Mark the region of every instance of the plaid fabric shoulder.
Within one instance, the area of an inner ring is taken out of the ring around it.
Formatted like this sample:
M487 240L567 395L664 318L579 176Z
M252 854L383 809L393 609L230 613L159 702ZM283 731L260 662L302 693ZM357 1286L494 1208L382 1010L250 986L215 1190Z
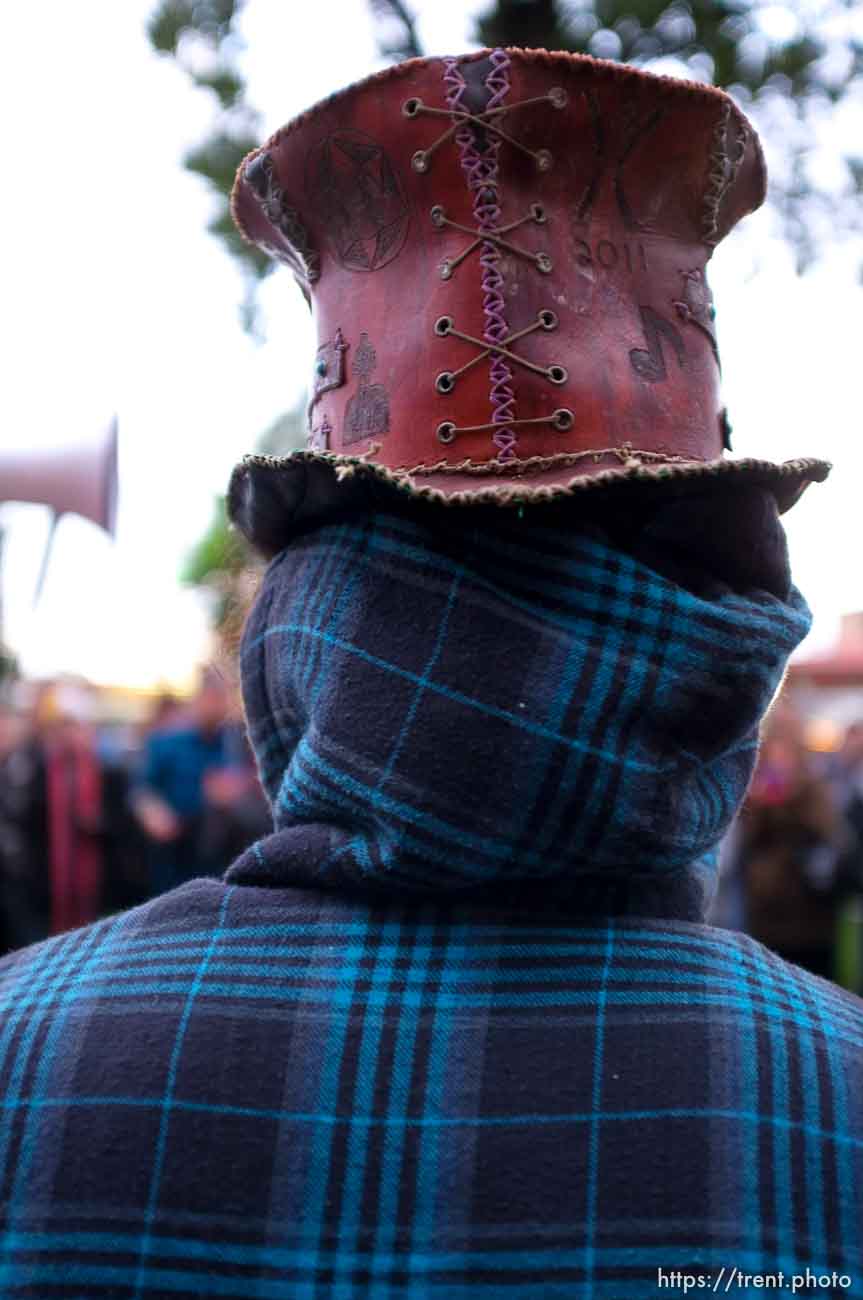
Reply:
M199 880L148 906L12 956L0 964L0 1294L4 1297L289 1297L293 1300L533 1300L632 1299L707 1290L863 1296L863 1003L783 962L750 940L694 924L637 919L585 922L538 911L515 914L475 904L367 905L312 891L262 889Z

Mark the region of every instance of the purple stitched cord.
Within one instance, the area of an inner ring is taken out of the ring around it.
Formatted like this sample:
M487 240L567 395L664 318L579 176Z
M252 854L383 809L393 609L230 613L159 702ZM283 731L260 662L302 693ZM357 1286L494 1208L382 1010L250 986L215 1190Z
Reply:
M501 221L498 188L500 138L489 131L485 154L479 154L471 125L467 124L454 134L468 186L474 195L474 214L479 231L494 231ZM498 459L505 460L515 457L516 435L506 424L515 418L515 396L512 386L512 371L504 356L490 358L490 400L493 422L498 426L493 435L493 442L498 449ZM480 256L485 323L484 338L489 343L503 343L509 335L509 327L504 314L503 277L500 271L500 251L493 242L483 241ZM491 56L492 67L485 81L490 96L486 109L497 108L502 104L510 88L509 76L510 60L504 50L496 49ZM463 97L467 85L455 59L446 59L444 78L448 108L452 110L464 110Z

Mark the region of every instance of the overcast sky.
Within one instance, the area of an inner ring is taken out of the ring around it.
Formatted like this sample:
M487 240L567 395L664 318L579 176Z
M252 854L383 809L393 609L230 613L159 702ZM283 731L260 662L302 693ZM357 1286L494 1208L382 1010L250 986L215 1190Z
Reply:
M2 218L0 444L9 447L93 437L116 410L121 429L121 496L118 538L113 544L95 527L71 516L62 522L42 599L34 610L32 597L48 520L42 507L0 506L7 533L3 578L5 633L31 674L77 671L99 682L136 685L185 682L207 650L206 613L200 598L177 583L181 561L209 521L214 496L224 490L232 465L305 390L314 346L306 308L288 273L276 273L263 288L267 343L256 345L239 327L240 277L221 245L204 233L210 205L203 185L181 167L182 152L205 134L214 108L210 96L193 90L175 64L151 54L143 28L153 0L58 0L44 5L16 5L4 13L0 117L5 193ZM712 278L736 453L781 460L800 455L821 455L837 465L829 484L813 487L788 519L796 578L817 613L813 647L831 640L841 611L863 607L857 526L863 457L859 412L862 293L851 251L824 245L820 268L800 280L791 275L787 251L772 236L768 214L749 219L749 236L728 241L715 255ZM379 66L364 0L321 0L314 6L250 0L243 28L251 94L262 115L262 138L305 106ZM484 5L426 0L421 34L431 54L469 48L470 15Z

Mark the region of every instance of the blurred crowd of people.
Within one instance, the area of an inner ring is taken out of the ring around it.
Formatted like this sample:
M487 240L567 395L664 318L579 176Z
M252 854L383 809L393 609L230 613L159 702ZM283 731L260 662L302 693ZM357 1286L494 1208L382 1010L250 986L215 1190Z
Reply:
M863 992L863 720L846 727L838 746L827 753L813 752L806 744L806 727L790 706L775 708L764 732L758 765L744 806L723 848L720 894L713 915L714 923L745 931L788 960L826 978L834 979L859 993Z
M185 701L166 695L156 701L146 722L135 727L98 724L98 693L83 682L46 682L32 688L26 704L0 701L0 945L5 952L134 905L199 875L219 875L247 845L270 829L270 814L255 773L234 692L216 670L205 670L193 698ZM713 923L744 931L795 963L863 993L863 720L848 727L839 746L825 755L807 747L804 725L791 707L779 705L768 720L758 765L745 805L724 845L720 890L712 917Z
M204 670L194 697L185 701L166 695L157 700L147 721L137 726L100 723L99 692L85 683L71 680L25 685L0 704L0 949L5 952L65 931L143 901L198 875L221 875L234 856L270 827L270 815L254 770L234 692L216 670Z

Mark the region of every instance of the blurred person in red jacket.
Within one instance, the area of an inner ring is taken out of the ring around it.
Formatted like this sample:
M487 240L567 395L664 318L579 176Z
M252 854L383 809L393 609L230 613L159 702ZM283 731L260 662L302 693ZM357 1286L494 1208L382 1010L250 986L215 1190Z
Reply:
M98 752L95 728L95 698L91 687L74 679L42 684L35 697L30 724L18 720L15 738L3 760L3 820L7 850L2 859L7 946L14 948L87 924L134 900L126 886L134 874L129 836L128 779L120 767L105 761Z

